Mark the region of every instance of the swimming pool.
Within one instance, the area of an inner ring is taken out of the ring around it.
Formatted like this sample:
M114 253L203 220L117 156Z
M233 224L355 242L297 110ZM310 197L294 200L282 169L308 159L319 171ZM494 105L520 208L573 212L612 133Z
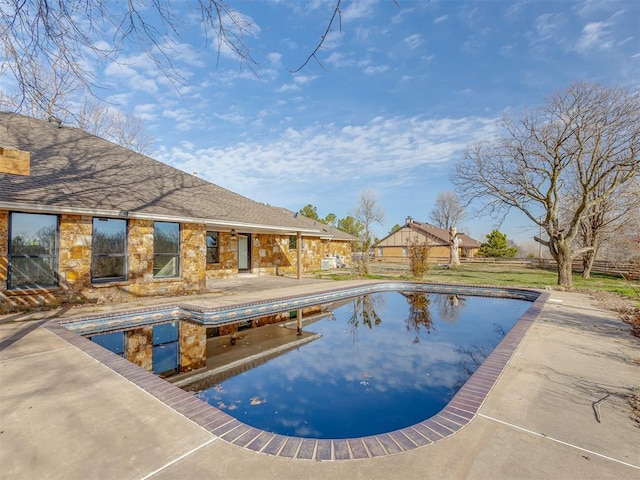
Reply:
M165 404L224 441L251 451L288 458L318 460L345 460L377 457L407 451L436 442L453 434L473 420L526 333L537 318L549 296L548 292L514 288L415 283L411 282L363 282L355 286L327 289L321 285L311 293L306 289L293 290L289 296L274 296L269 300L210 306L186 303L131 310L116 314L108 313L50 322L45 326L48 330L83 351ZM409 427L374 436L344 439L320 439L293 437L275 434L248 425L151 373L151 366L142 368L84 338L96 333L135 327L185 318L205 326L226 324L256 315L325 302L332 302L359 294L377 293L392 290L413 291L522 299L531 302L528 309L447 405L433 417Z
M282 435L328 439L349 438L380 434L416 424L436 414L446 406L460 388L531 304L523 300L414 292L390 291L355 297L334 308L314 322L305 326L304 330L316 334L316 339L224 381L216 383L198 394L200 398L251 426Z

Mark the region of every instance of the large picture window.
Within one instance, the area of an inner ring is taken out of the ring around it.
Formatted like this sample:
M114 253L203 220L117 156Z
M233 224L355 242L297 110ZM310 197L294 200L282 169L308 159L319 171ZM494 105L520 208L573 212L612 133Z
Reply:
M92 282L122 281L126 280L127 264L127 221L123 219L93 218L93 227L92 262L91 272Z
M158 222L154 222L154 257L153 274L155 278L165 278L178 277L179 271L180 227L178 223Z
M206 254L206 264L215 264L219 263L219 259L218 232L207 231L206 238L206 245L207 249Z
M9 265L8 272L8 289L27 287L46 287L57 286L57 270L58 258L57 254L58 240L58 219L57 215L19 213L11 212L10 217L10 236L8 261Z

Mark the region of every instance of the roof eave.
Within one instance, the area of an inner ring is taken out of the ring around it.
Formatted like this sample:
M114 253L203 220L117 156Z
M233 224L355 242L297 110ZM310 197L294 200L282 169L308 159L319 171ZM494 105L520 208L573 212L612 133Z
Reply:
M165 215L133 211L58 206L31 204L0 201L0 209L15 210L33 213L89 215L99 217L122 218L183 223L200 223L214 228L218 227L223 230L229 230L234 229L249 233L267 233L294 234L298 232L317 235L321 232L317 229L293 227L282 225L273 225L205 218L186 217L175 215Z

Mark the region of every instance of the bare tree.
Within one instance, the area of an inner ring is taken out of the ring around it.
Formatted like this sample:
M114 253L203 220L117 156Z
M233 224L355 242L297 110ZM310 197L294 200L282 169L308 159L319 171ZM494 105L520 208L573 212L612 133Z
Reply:
M155 137L147 132L143 121L138 117L132 113L116 110L111 112L109 120L109 128L105 137L113 141L118 144L136 152L146 154L150 152L155 141Z
M66 72L86 88L96 87L96 79L90 67L91 63L117 62L120 54L128 45L134 44L156 64L170 81L180 84L183 79L172 63L176 54L175 47L185 27L183 11L191 7L196 11L205 31L214 36L219 56L222 49L232 52L244 66L252 68L255 64L246 42L254 27L246 17L231 7L228 0L192 0L190 7L181 2L178 6L168 0L156 0L151 4L138 0L123 2L105 2L101 0L72 0L64 1L40 0L36 2L27 2L20 0L7 0L0 3L0 35L3 52L0 61L0 73L11 75L20 86L22 100L30 103L39 102L42 107L52 99L38 97L43 90L35 82L38 66L54 67Z
M36 2L19 0L3 0L0 4L0 74L9 74L19 86L20 96L18 103L38 104L43 110L53 99L42 95L46 90L39 85L37 72L41 66L64 72L76 83L93 92L98 82L91 65L118 62L121 52L131 45L138 47L160 70L173 85L183 84L185 80L173 63L177 55L176 48L184 31L193 27L185 19L184 12L189 10L195 13L207 37L205 42L215 41L218 61L223 50L234 55L241 65L254 71L257 65L248 42L258 29L246 16L232 6L232 0L191 0L176 3L169 0L155 0L149 3L139 0L123 2L105 2L101 0L40 0ZM341 27L341 0L331 3L330 17L324 33L304 62L291 73L298 72L314 58L323 69L318 54L336 23Z
M593 246L577 248L574 245L583 221L595 207L609 198L625 184L638 177L640 165L640 93L622 88L609 88L594 84L576 83L548 99L541 107L524 113L519 120L503 120L504 136L491 142L475 144L467 149L462 160L455 167L452 180L466 200L478 200L489 213L505 212L512 208L519 210L546 232L548 238L535 237L536 241L547 247L558 266L558 285L572 286L572 261L579 255L593 250Z
M458 226L459 222L465 217L465 207L461 204L457 195L451 191L438 193L435 205L430 213L430 218L437 227L448 229L453 226Z
M113 142L139 153L148 154L152 149L155 137L147 133L143 121L132 113L124 113L114 106L105 103L87 93L78 101L77 94L78 85L73 83L73 78L50 69L40 69L39 88L43 88L43 92L32 103L21 101L19 93L12 95L0 95L0 108L26 114L35 118L46 119L53 117L58 118L64 123ZM38 99L49 99L45 103Z
M583 270L582 277L586 279L590 278L592 267L601 250L602 246L613 241L614 237L624 234L624 227L640 215L640 189L637 182L627 182L618 189L615 194L610 196L589 208L580 225L578 240L582 247L593 247L582 254ZM596 196L606 187L601 187L592 194Z
M384 213L378 202L376 194L370 190L361 192L358 205L351 213L355 220L360 223L363 227L359 236L359 240L357 248L360 254L360 259L358 259L361 275L369 275L369 252L375 240L372 229L375 224L382 224L384 217Z

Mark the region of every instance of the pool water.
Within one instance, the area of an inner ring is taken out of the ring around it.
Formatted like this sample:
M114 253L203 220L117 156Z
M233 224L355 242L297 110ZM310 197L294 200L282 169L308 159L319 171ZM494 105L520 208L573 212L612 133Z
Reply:
M199 397L249 425L271 432L289 436L331 439L359 437L383 433L416 424L438 413L450 400L532 303L523 300L414 292L385 292L356 297L336 307L332 315L305 326L304 330L321 334L320 338L198 393Z

